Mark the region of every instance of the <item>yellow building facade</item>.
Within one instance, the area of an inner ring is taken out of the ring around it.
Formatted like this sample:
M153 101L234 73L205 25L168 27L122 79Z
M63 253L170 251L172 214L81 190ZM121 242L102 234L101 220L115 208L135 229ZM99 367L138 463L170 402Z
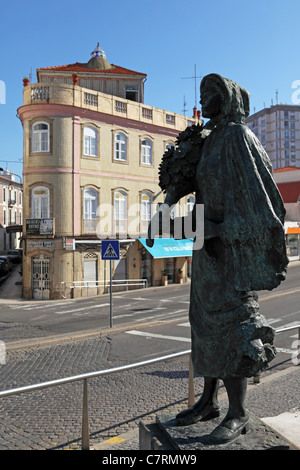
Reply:
M147 279L147 285L162 285L162 271L168 270L170 282L176 282L179 269L187 279L189 263L188 256L153 258L141 241L145 237L148 224L156 204L165 200L158 184L158 169L163 154L169 145L174 145L179 132L194 123L194 119L144 104L144 83L147 75L109 64L99 44L86 64L79 63L37 70L37 83L33 84L24 79L23 104L18 110L24 132L23 264L23 298L45 299L72 298L105 293L109 275L108 262L101 259L101 239L118 239L120 243L121 259L113 262L114 279L118 281ZM191 201L192 196L180 202L182 215Z

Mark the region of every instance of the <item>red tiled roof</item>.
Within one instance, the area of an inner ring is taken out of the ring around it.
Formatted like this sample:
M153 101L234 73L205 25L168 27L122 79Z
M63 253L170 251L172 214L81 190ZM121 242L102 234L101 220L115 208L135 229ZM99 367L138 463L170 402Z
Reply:
M295 182L277 183L278 188L285 203L294 203L298 201L300 194L300 181Z
M295 171L300 170L300 168L299 167L295 167L287 166L289 167L285 167L274 170L274 173L284 172L291 171Z
M45 67L37 69L37 71L47 71L66 72L90 72L110 74L138 75L142 75L146 77L146 74L138 72L122 67L112 64L112 68L108 69L91 69L86 66L86 64L77 62L73 64L59 66L49 67Z

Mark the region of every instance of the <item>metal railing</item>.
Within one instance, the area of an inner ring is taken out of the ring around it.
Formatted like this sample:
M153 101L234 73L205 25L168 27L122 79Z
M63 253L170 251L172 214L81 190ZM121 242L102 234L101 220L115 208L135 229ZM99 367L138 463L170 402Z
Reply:
M194 387L194 374L191 356L191 350L187 350L181 352L156 358L149 360L127 365L104 370L87 373L63 378L50 381L17 388L0 392L0 398L16 395L27 392L30 392L73 382L83 381L83 394L82 417L82 439L81 450L90 450L89 435L88 402L88 393L87 380L98 377L139 368L161 362L166 361L184 356L189 354L189 368L188 391L188 406L192 406L195 400ZM298 337L300 342L300 324L276 330L277 333L298 328Z
M110 287L110 281L100 280L98 281L74 281L66 282L62 281L60 284L60 293L62 297L66 299L66 289L70 289L95 288L104 287L104 291ZM127 289L130 287L136 287L140 286L141 288L145 288L149 285L147 279L113 279L112 282L112 288L117 287L124 287L124 285Z

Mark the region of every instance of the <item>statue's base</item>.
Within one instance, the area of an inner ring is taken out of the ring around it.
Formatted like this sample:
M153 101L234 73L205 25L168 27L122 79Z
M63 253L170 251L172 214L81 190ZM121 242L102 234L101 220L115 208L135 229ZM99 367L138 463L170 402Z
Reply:
M188 452L192 451L211 450L292 450L293 446L275 431L264 423L258 418L250 413L250 430L245 434L240 435L237 439L229 443L220 445L214 444L210 442L209 435L221 421L224 417L215 418L211 420L199 422L195 424L187 426L176 426L175 415L160 415L156 417L156 423L146 426L142 421L140 424L140 450L179 450Z

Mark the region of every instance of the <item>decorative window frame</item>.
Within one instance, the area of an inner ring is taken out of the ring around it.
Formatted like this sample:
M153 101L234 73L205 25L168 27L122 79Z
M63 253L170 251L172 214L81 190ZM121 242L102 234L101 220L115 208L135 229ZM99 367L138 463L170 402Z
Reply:
M32 156L52 156L53 142L53 119L48 118L43 116L38 117L30 120L29 123L29 155ZM33 127L39 123L42 124L46 124L48 127L48 147L47 151L33 151Z
M91 122L87 122L83 124L82 123L81 132L81 157L85 159L93 160L93 161L101 159L100 158L100 127L95 124ZM96 151L96 155L93 155L85 154L85 141L84 143L85 135L85 129L86 129L89 128L96 132L96 144L97 148Z
M112 205L113 209L112 216L112 224L113 232L117 234L115 235L122 234L127 234L128 230L128 198L128 190L122 187L119 187L112 189ZM126 218L124 219L116 219L116 210L115 201L116 195L117 193L121 193L125 198L125 206ZM117 227L116 222L118 221L124 221L124 225L126 225L125 229L120 231L120 227Z
M164 144L164 151L165 151L169 148L175 148L176 146L174 141L168 140L169 141L165 141Z
M40 218L52 218L53 206L52 196L53 192L49 185L42 182L38 182L36 183L30 187L30 218L35 218L33 219ZM33 203L35 195L35 191L40 190L42 189L47 191L47 200L48 198L47 207L47 216L41 217L36 217L36 216L33 212L34 208L34 204Z
M139 192L140 217L139 218L139 229L141 234L146 234L148 230L149 223L153 215L152 212L152 208L153 202L154 192L148 189L145 189ZM144 218L143 215L143 197L144 195L149 197L150 201L150 218Z
M147 168L153 168L154 166L154 139L149 135L143 135L141 136L140 137L140 157L139 162L140 160L140 166ZM143 149L143 141L147 141L150 142L151 146L151 159L150 163L146 163L142 161L143 153L142 155Z
M86 185L81 187L81 232L82 234L86 234L90 233L95 234L97 225L99 221L98 210L98 209L100 202L100 189L97 185L88 184ZM85 191L89 191L87 190L91 190L95 192L97 196L96 203L96 214L95 218L85 218Z
M129 147L128 142L129 144L128 133L122 129L114 129L112 133L112 162L115 163L125 164L129 165L129 153L128 151ZM116 138L119 133L125 137L125 144L126 148L125 153L126 158L124 159L120 159L116 158L116 150L115 146L116 142Z

